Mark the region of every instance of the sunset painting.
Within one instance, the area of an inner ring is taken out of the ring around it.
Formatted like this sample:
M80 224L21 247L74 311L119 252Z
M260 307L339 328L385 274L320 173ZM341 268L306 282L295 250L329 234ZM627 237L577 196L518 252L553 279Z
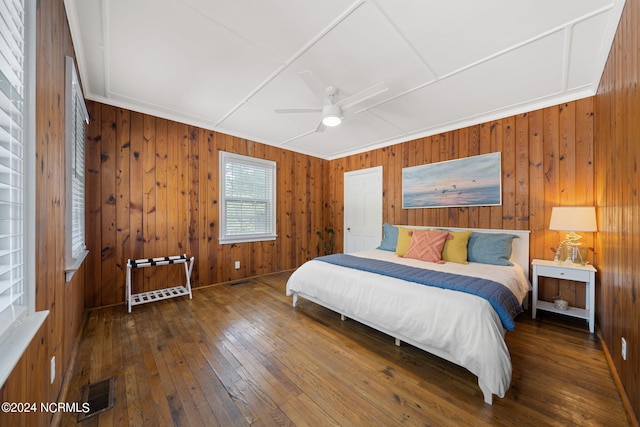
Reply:
M501 152L487 154L406 168L402 169L402 196L403 208L455 207L462 206L490 206L501 205Z

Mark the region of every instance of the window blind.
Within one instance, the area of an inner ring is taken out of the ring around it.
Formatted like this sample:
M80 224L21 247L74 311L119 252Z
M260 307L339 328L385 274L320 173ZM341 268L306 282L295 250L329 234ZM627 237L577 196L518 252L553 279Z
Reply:
M27 310L24 293L24 202L23 198L24 184L23 162L24 140L24 97L25 93L24 52L25 45L24 22L24 0L0 0L0 338Z
M71 97L71 105L72 121L69 125L69 129L72 133L69 143L73 146L70 148L71 156L71 193L72 197L71 204L71 256L74 260L80 258L86 249L85 240L85 166L84 162L85 142L85 126L88 122L88 113L85 105L84 100L75 71L75 67L72 58L69 57L67 66L72 68Z
M221 216L221 242L226 243L275 239L275 181L276 167L274 162L229 153L221 152L221 189L222 193Z
M65 275L67 283L71 280L74 274L80 267L88 252L85 243L85 128L89 118L76 70L74 59L68 55L66 62L65 104L66 164L66 182L65 231L66 235L65 252Z

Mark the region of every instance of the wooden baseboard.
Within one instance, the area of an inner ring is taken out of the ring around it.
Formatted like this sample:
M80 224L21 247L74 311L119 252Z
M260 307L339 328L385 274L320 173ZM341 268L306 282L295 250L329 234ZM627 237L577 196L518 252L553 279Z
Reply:
M65 374L62 383L59 395L57 401L60 402L66 402L72 379L77 357L77 355L82 337L88 320L89 319L88 312L85 310L82 315L82 327L78 328L77 334L74 341ZM50 426L60 426L61 424L63 412L61 411L56 411L52 417Z
M613 360L606 344L598 328L596 331L608 365L616 387L619 393L626 414L630 424L630 426L636 427L640 427L640 424L632 406L629 398L623 386L616 368L613 362Z

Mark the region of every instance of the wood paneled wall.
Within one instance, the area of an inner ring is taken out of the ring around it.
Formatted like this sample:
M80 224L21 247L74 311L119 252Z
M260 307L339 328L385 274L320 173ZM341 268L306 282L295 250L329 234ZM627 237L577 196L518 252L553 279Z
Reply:
M57 402L83 317L84 268L79 269L70 283L66 283L64 274L65 222L64 212L65 202L64 116L65 56L75 56L62 0L37 1L36 143L37 168L36 175L36 310L50 310L50 314L8 379L0 391L0 402ZM8 414L0 412L0 426L41 426L49 424L52 414L38 411L37 413ZM56 359L56 375L54 383L50 384L50 360L54 355Z
M593 205L593 104L590 98L335 160L330 162L226 135L98 103L88 103L92 121L89 129L87 152L88 187L87 214L88 242L91 252L87 270L86 307L94 307L123 302L125 265L128 258L152 257L184 252L197 256L193 279L195 287L293 268L321 253L321 243L316 233L330 227L336 231L334 252L343 250L343 174L347 171L382 165L384 169L384 220L392 223L470 227L532 229L532 257L552 259L556 244L564 235L547 230L551 207L559 205ZM278 240L271 242L225 245L218 245L218 150L224 150L278 161ZM485 207L403 210L401 206L401 168L487 153L502 151L503 206ZM138 291L158 288L182 279L177 268L166 275L149 269L135 272L134 281ZM572 305L584 304L584 292L570 283L549 280L543 288L542 297L549 299L560 292ZM593 235L586 235L586 244L593 247ZM240 271L233 268L234 260L242 262Z
M339 252L343 245L343 172L383 165L383 221L397 224L531 230L531 258L553 259L557 242L564 239L564 233L547 231L552 207L566 205L594 206L593 121L593 98L581 100L465 128L331 161L329 167L330 217L333 221L332 225L337 232L336 247ZM453 208L402 209L402 193L401 170L406 167L455 159L498 151L502 153L502 171L503 199L502 206ZM560 291L574 305L584 304L584 289L569 283L548 280L541 296L548 300ZM593 248L593 233L586 233L584 242ZM597 265L595 254L591 252L588 258Z
M638 169L640 162L640 91L638 87L640 76L640 4L640 0L627 0L595 101L596 125L596 197L599 231L596 246L599 253L599 287L597 295L597 302L599 309L597 313L600 330L637 419L640 413L640 283L640 193L640 173ZM627 342L628 357L626 361L621 358L621 340L624 336Z
M191 283L196 287L294 268L319 254L321 246L317 232L325 229L323 212L325 160L183 124L94 102L88 102L91 121L88 132L87 153L87 241L90 251L87 263L86 307L94 307L123 302L125 297L126 260L186 253L196 257ZM219 207L219 150L277 161L277 241L220 245L218 241ZM134 293L184 283L182 265L136 270L133 275ZM241 269L236 270L233 263L240 260Z

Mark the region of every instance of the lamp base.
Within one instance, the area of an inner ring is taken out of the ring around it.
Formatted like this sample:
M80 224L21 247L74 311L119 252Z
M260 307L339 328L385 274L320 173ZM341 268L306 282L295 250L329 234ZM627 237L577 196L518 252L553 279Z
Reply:
M572 265L572 264L579 265L583 265L583 266L588 264L587 257L587 248L583 247L580 243L576 244L570 244L565 240L559 244L555 256L554 261L559 264Z

